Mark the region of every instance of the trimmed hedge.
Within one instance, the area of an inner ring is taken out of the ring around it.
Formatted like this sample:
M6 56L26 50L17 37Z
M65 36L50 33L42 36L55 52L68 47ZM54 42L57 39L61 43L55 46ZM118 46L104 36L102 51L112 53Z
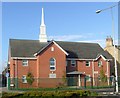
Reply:
M58 98L58 97L62 98L60 97L65 98L73 97L77 98L78 97L79 98L79 96L97 96L99 95L95 92L91 92L87 90L78 90L74 91L33 91L21 93L9 93L3 92L2 97L3 98L9 97L10 98L10 97L13 98L13 97L16 98L21 98L25 97L29 98L27 97L32 98L38 97L41 98L51 98L49 97L54 98Z

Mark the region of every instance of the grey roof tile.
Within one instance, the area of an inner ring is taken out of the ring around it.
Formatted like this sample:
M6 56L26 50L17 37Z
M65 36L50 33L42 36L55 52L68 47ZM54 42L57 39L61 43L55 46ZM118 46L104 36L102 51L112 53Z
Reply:
M69 55L68 54L67 58L72 58L87 59L94 59L100 54L102 54L105 58L110 59L111 59L111 56L105 51L101 48L99 44L95 43L89 43L73 42L57 41L55 41L58 45L64 49ZM47 45L50 42L43 43L45 42L40 43L42 42L39 42L39 40L24 40L14 39L10 39L10 45L11 53L11 57L34 57L34 54Z
M42 48L48 43L40 43L39 40L24 40L14 39L10 39L10 45L11 53L11 57L34 57L34 53L38 51L40 51L38 50Z

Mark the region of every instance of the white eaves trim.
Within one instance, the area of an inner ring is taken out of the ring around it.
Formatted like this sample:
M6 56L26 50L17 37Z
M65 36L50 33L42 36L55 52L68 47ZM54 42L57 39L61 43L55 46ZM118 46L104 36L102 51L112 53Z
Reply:
M102 55L100 55L94 60L98 60L101 56L103 59L103 60L107 61L108 60L108 61L113 59L107 59Z
M66 51L59 46L55 41L52 42L61 50L67 55L69 55Z
M96 59L96 60L100 58L101 56L105 61L106 59L103 55L99 55Z
M71 58L67 58L67 60L90 60L88 61L92 60L96 60L94 59L81 59Z
M109 61L113 59L107 59L102 55L101 55L99 56L95 59L81 59L71 58L67 58L67 60L86 60L91 61L95 61L99 59L101 57L104 59L102 60Z
M40 53L52 43L53 43L62 51L67 55L68 55L68 53L58 45L55 41L51 41L50 43L43 48L38 52L33 55L36 56Z
M38 59L35 57L10 57L13 59Z

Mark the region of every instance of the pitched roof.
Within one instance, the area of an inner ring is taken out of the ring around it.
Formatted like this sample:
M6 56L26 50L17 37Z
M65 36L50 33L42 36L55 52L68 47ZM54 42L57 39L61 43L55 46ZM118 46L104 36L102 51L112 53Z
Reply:
M93 59L97 58L99 54L104 56L107 59L111 59L111 56L101 48L99 44L95 43L89 43L73 42L57 41L55 41L57 44L69 54L67 57L68 58L84 59ZM10 45L11 57L34 57L34 55L35 53L40 51L42 49L51 42L39 42L39 40L24 40L14 39L10 39L10 43L9 43Z
M111 58L108 53L103 50L103 49L99 44L95 43L90 43L76 42L67 42L57 41L57 42L64 50L68 52L69 56L68 54L68 58L72 58L87 59L94 59L98 57L98 55L102 55L107 59L111 59Z
M49 43L43 43L41 42L40 44L39 40L24 40L14 39L10 39L9 45L10 44L11 57L34 57L34 53L38 51L46 45Z

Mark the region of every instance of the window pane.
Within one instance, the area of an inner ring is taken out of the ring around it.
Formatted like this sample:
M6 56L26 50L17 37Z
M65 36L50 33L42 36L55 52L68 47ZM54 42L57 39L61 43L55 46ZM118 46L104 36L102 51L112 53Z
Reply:
M102 65L102 61L98 61L98 66L100 67Z
M55 60L56 59L52 58L50 60L50 70L55 70Z
M54 61L50 61L50 65L54 65Z
M88 75L84 78L86 78L86 81L90 81L90 76Z
M53 70L55 69L54 65L52 68L50 65L50 69Z
M28 60L22 60L22 64L23 66L27 66L28 64Z
M50 65L55 65L55 61L52 57L50 60Z
M86 66L90 66L90 62L88 61L86 61Z
M76 66L76 61L75 60L71 60L71 64L72 66Z
M26 76L22 76L22 81L23 83L27 83Z

